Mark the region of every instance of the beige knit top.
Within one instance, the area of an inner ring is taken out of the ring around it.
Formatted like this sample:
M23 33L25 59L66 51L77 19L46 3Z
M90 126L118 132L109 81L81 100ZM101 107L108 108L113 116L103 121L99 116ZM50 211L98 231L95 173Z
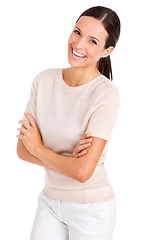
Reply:
M25 109L27 111L34 117L37 124L42 135L43 145L58 154L65 156L72 156L73 151L81 137L86 133L91 133L91 136L102 138L108 141L101 155L100 159L92 176L89 180L83 183L60 174L51 169L45 168L46 175L45 180L45 185L43 192L49 197L65 201L82 202L97 202L111 200L114 196L114 192L112 187L108 180L104 162L113 127L117 118L120 102L120 98L118 88L108 79L102 75L99 76L87 83L77 87L70 87L64 82L61 68L51 68L41 72L34 78L30 93L30 97Z

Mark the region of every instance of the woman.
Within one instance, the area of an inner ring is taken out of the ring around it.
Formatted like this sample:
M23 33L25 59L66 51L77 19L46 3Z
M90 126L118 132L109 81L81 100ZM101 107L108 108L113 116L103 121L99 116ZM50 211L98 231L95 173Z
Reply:
M78 240L85 239L110 240L114 229L116 213L116 201L113 189L107 178L104 162L112 130L118 114L119 104L119 93L117 87L109 80L112 79L112 72L110 60L110 54L113 50L119 38L120 32L120 21L115 12L110 9L98 6L89 9L82 13L78 19L68 41L68 60L71 67L64 69L48 69L39 73L33 81L29 100L23 120L19 121L22 125L19 129L20 133L18 137L17 153L20 158L26 161L45 167L46 175L46 181L45 186L39 198L37 211L31 235L30 240L45 240L49 239Z

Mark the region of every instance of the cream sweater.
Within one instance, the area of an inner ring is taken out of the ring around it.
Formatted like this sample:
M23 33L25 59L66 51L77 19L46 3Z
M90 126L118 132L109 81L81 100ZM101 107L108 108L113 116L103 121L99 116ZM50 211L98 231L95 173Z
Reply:
M62 75L62 69L58 68L54 69L52 68L41 72L34 78L30 93L30 98L26 106L25 110L29 112L34 117L42 136L44 146L57 153L64 156L72 156L73 151L81 137L86 133L91 133L91 136L102 138L108 141L101 155L100 159L92 176L88 181L81 183L58 173L51 169L45 168L46 173L45 182L45 186L43 192L49 197L65 201L84 202L97 202L111 200L114 196L114 192L112 187L108 180L104 162L113 127L118 114L120 100L118 88L109 80L105 76L101 75L95 78L91 81L83 85L76 87L69 87L64 81ZM25 115L23 118L26 119Z

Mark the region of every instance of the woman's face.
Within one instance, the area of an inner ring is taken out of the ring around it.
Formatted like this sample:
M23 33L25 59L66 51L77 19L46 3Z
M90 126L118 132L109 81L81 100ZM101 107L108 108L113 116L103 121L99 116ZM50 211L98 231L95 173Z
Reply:
M96 69L96 64L101 57L105 57L109 54L107 54L107 50L104 48L105 44L108 34L101 22L101 21L96 19L92 17L82 16L78 21L74 28L73 32L71 34L68 41L68 58L69 64L73 67L95 67Z

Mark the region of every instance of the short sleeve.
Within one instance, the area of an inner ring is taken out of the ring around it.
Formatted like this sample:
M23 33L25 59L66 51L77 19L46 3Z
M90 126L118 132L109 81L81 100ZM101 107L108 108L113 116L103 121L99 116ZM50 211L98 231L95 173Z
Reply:
M86 133L90 133L91 135L92 136L102 138L108 141L109 142L113 128L117 118L119 110L120 102L120 97L119 93L118 88L114 87L114 88L111 92L104 96L104 98L101 98L102 100L99 105L93 112L90 117L86 131Z
M37 90L37 76L36 76L33 81L31 87L29 99L26 105L25 110L26 111L30 113L34 118L36 121L36 106ZM25 115L23 115L23 119L28 120Z

